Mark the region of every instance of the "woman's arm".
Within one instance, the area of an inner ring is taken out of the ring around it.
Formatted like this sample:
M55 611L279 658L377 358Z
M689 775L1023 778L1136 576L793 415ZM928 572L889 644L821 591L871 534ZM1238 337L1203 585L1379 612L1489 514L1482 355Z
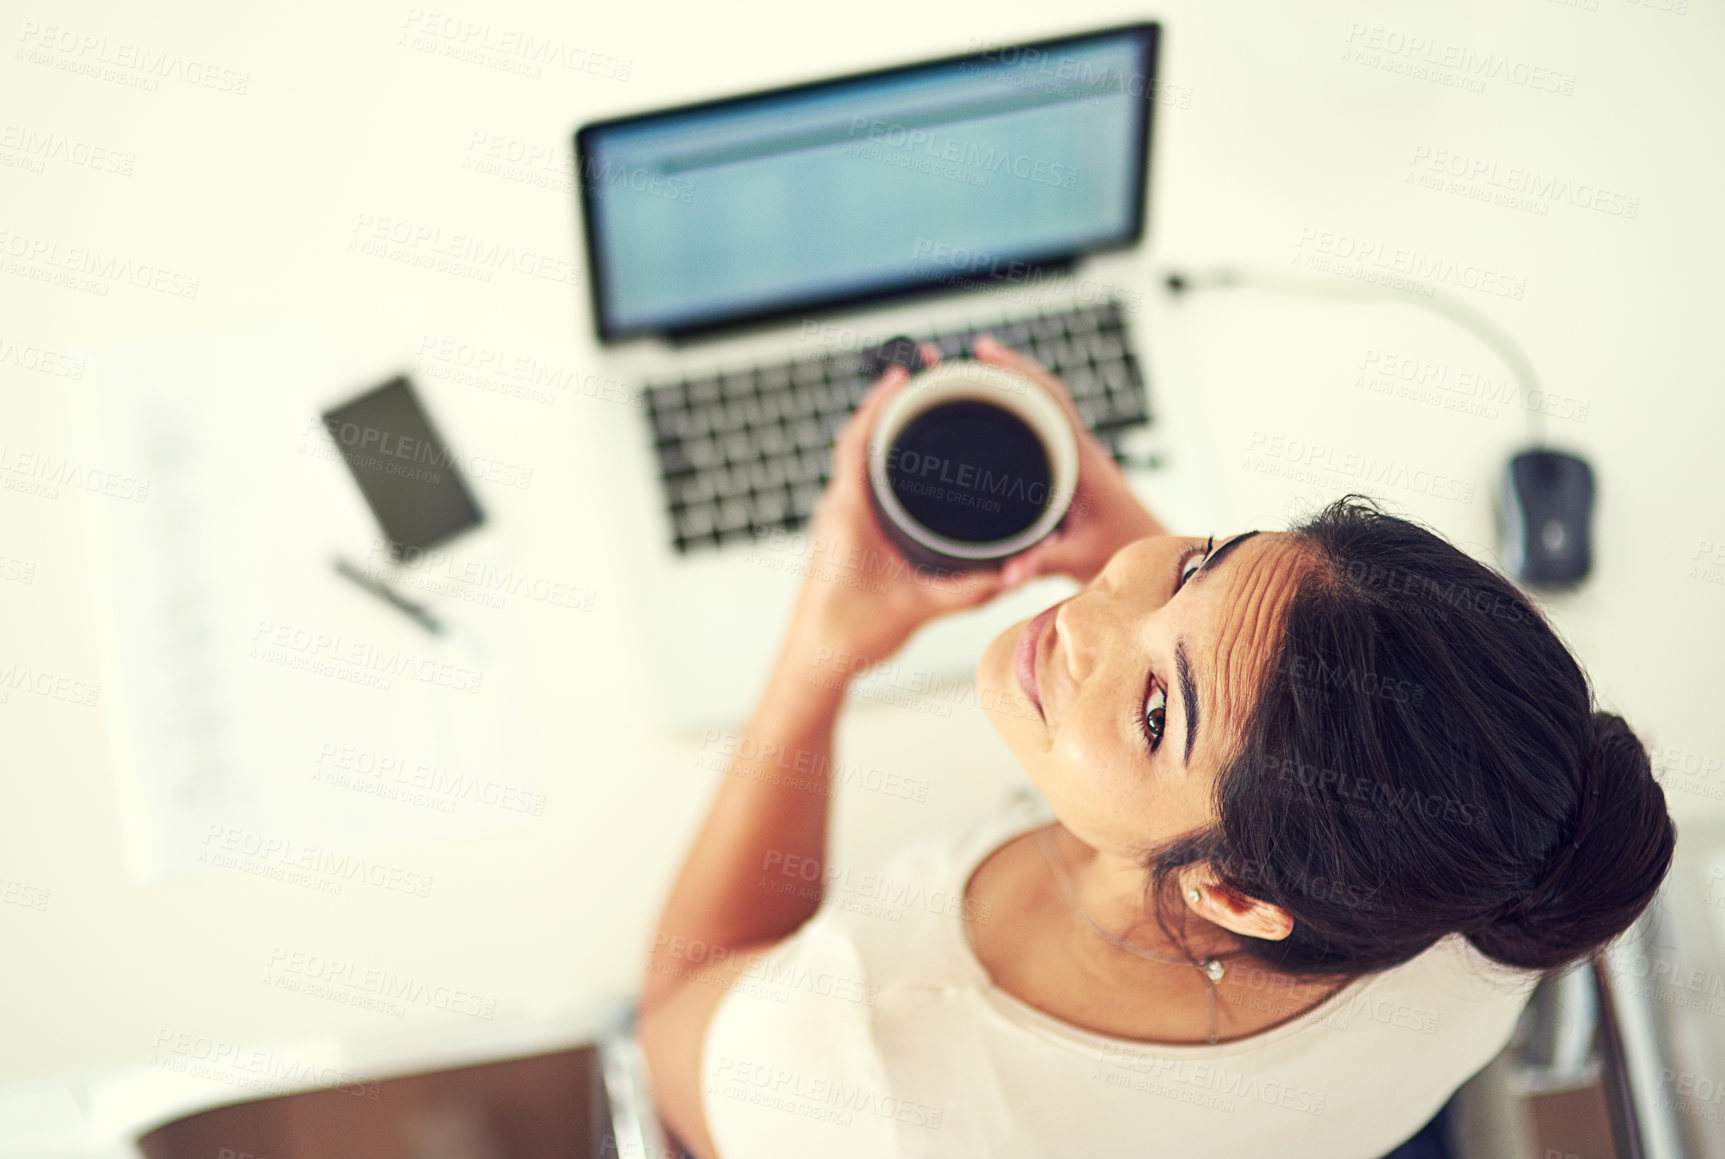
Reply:
M804 923L820 904L819 881L806 883L799 874L773 873L772 880L795 887L787 893L764 888L770 868L782 869L789 857L824 865L830 780L827 774L835 719L847 683L812 681L811 629L805 601L800 601L756 711L728 747L732 755L726 775L676 879L659 921L639 999L637 1033L647 1062L657 1113L666 1126L697 1159L717 1159L703 1107L702 1090L712 1079L700 1071L702 1041L721 999L765 953Z
M811 558L777 659L756 710L731 747L728 772L674 884L654 939L639 1003L643 1015L687 978L705 957L783 938L800 927L819 906L829 798L828 770L834 722L851 674L892 655L923 622L983 602L1010 586L999 572L935 577L913 570L883 535L867 495L868 436L881 409L910 378L902 367L892 367L868 393L835 438L831 479L810 522ZM813 882L774 872L777 882L799 886L788 893L762 887L763 876L787 864L816 866ZM932 362L939 352L929 345L924 353Z
M703 1159L715 1154L703 1113L700 1053L707 1027L721 1000L759 958L800 927L818 909L824 872L833 728L851 673L888 657L924 622L981 603L1011 585L999 572L936 578L914 571L884 537L867 497L867 437L881 408L909 378L903 368L893 368L867 394L835 440L832 478L810 522L811 560L777 658L757 708L730 748L730 764L662 911L639 997L637 1027L660 1115L683 1143ZM793 889L783 892L762 886L768 877ZM939 353L929 346L923 353L931 362Z
M828 773L835 720L849 680L835 671L831 680L820 679L818 625L806 601L800 602L756 710L742 731L722 741L731 758L725 777L675 881L661 916L639 1001L644 1014L705 963L725 958L744 947L780 939L798 929L817 909L821 898L819 875L813 883L781 872L784 866L824 865L830 784ZM769 881L796 887L787 893L765 887Z

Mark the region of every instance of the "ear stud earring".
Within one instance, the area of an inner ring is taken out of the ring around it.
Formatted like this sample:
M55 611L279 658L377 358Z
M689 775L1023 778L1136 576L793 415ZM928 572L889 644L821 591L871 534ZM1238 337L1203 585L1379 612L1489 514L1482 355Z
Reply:
M1188 898L1191 902L1196 903L1200 901L1201 894L1196 888L1188 891Z

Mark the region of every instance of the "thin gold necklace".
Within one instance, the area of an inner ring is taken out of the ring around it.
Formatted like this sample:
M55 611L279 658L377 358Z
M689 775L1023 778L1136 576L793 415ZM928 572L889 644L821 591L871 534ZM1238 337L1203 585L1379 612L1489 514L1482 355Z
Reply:
M1204 979L1207 991L1209 1024L1208 1043L1215 1044L1218 1040L1216 983L1226 974L1225 962L1244 955L1242 950L1222 958L1213 957L1202 960L1169 958L1130 944L1106 930L1091 918L1079 902L1076 891L1060 856L1049 835L1050 826L1037 830L1039 844L1066 897L1079 917L1102 938L1115 946L1146 959L1167 964L1194 966Z

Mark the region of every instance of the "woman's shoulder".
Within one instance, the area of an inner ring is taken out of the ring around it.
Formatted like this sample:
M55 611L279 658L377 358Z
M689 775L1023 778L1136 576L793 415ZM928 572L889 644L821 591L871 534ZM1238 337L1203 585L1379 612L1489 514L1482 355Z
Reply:
M756 1145L788 1154L786 1130L796 1134L799 1154L891 1155L895 1124L939 1128L939 1109L894 1096L894 1060L880 1042L882 1003L899 1010L891 995L933 994L980 981L963 951L962 924L966 915L965 884L978 862L1011 837L1052 817L1038 795L1014 792L982 816L908 843L871 866L827 873L821 907L798 931L776 945L734 983L715 1011L703 1043L704 1107L715 1139L743 1154ZM779 1085L758 1090L756 1080Z
M1436 1055L1456 1055L1459 1065L1476 1069L1506 1044L1538 977L1499 966L1474 949L1460 934L1446 935L1407 963L1358 980L1312 1012L1312 1043L1328 1043L1342 1049L1357 1050L1368 1040L1376 1040L1387 1052L1398 1053L1416 1042L1433 1062L1441 1062Z
M1393 980L1392 989L1415 990L1433 995L1440 1002L1459 1005L1484 1005L1517 1004L1525 1001L1539 979L1538 973L1507 967L1493 961L1478 950L1460 933L1452 933L1442 937L1425 951L1403 966L1387 972Z
M840 930L817 916L771 949L731 983L710 1020L701 1045L702 1105L709 1130L722 1154L815 1154L835 1156L881 1156L894 1154L891 1086L874 1038L871 1015L876 994L854 944Z

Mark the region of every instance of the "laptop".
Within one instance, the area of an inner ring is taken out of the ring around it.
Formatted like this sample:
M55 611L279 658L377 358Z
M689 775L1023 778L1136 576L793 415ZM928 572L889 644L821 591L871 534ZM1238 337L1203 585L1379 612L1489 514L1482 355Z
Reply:
M1197 493L1190 477L1175 487L1170 428L1141 352L1148 281L1135 258L1143 240L1160 26L1140 23L585 124L575 137L592 315L609 377L640 386L638 405L601 407L596 442L610 491L604 496L629 573L645 660L665 724L682 734L735 727L748 718L776 653L799 582L824 559L807 533L808 517L827 479L833 436L883 368L880 347L899 335L936 343L945 359L964 357L980 331L1032 356L1066 380L1087 423L1162 493ZM924 627L902 652L852 687L857 698L924 704L931 695L964 704L981 650L1001 630L1061 597L1070 580L1050 579ZM832 678L856 665L835 653L811 679Z

